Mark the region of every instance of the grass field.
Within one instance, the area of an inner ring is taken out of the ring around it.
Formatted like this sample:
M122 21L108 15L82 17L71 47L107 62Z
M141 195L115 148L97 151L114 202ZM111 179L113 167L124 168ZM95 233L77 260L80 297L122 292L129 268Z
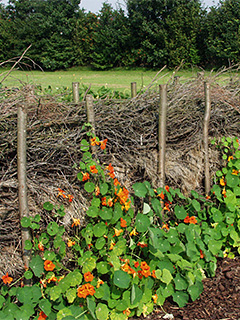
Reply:
M114 69L107 71L95 71L86 67L81 68L73 68L65 71L45 72L39 70L27 71L15 70L6 78L2 84L5 87L19 87L24 84L29 84L40 85L44 89L51 86L53 92L58 91L62 88L66 88L70 89L72 86L72 82L78 82L82 85L88 86L91 85L91 89L96 90L103 86L105 86L110 89L117 90L121 92L126 92L130 93L130 88L131 82L137 82L137 90L149 85L158 72L158 70L147 70L139 68L134 70ZM195 76L199 70L195 68L196 69L184 69L176 72L165 69L156 77L155 85L166 83L169 79L171 77L175 75L180 76L180 80L183 81ZM0 69L0 82L8 70L4 69ZM210 72L204 72L207 74Z

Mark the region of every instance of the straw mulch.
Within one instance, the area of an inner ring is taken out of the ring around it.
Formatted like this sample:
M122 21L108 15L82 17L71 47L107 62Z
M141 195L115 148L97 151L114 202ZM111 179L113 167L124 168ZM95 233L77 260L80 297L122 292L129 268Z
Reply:
M20 232L18 212L17 153L17 105L23 105L28 109L27 150L27 176L29 207L31 216L41 212L46 224L53 218L43 210L42 206L45 201L58 202L57 193L57 188L63 189L74 196L74 200L71 204L66 203L66 216L63 222L66 226L70 225L72 217L84 220L84 213L89 204L80 182L76 178L78 171L78 164L81 158L80 144L82 139L87 137L81 126L87 122L85 102L77 104L59 102L59 97L40 96L35 93L34 87L27 86L20 90L13 90L1 89L0 94L0 249L0 276L9 270L13 273L19 273L22 269L20 247ZM240 82L238 77L234 78L226 85L217 85L218 77L211 77L207 79L195 78L183 83L174 83L172 78L168 85L167 143L166 158L166 184L175 187L179 187L185 194L194 189L204 194L204 157L202 145L204 109L204 80L208 80L211 84L211 96L212 106L209 130L209 141L214 137L219 138L223 136L240 136L240 104L239 98ZM103 165L111 162L115 169L119 180L131 190L131 185L137 181L149 180L155 188L160 184L157 173L158 141L158 124L159 92L153 81L145 91L140 93L137 97L129 100L97 100L94 105L96 126L96 134L102 139L108 139L106 154L99 152L96 156ZM219 152L209 144L211 177L222 164Z

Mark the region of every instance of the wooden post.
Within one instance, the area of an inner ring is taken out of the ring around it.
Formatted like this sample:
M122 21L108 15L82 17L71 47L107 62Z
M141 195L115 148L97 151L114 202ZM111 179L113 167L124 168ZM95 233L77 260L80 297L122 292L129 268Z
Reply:
M93 102L93 96L89 94L87 94L86 97L86 104L87 114L88 124L89 122L92 126L92 132L94 136L96 136L95 123L94 105ZM91 146L91 150L93 154L96 154L96 146Z
M209 158L208 139L208 132L210 116L211 109L210 92L210 87L209 83L205 82L204 82L205 102L205 112L204 117L203 134L204 154L204 158L205 178L205 191L206 195L208 195L210 191L210 177L209 162Z
M174 79L173 83L175 86L180 84L179 83L180 76L175 76Z
M24 217L29 216L29 212L27 194L26 170L26 152L27 146L26 142L27 134L27 111L26 106L18 106L17 134L17 160L18 182L18 191L19 205L19 209L20 221ZM22 245L22 250L24 266L27 268L29 267L30 255L30 251L24 249L26 239L31 241L31 237L29 229L21 227Z
M158 172L160 180L160 187L164 187L165 183L165 161L166 141L166 126L167 106L167 85L165 84L159 86L160 90L160 97L159 118L159 122L158 143L159 148L158 167Z
M73 98L73 102L76 104L80 103L79 102L79 82L73 82L72 84Z
M133 98L137 96L137 87L136 82L132 82L131 85L131 98Z

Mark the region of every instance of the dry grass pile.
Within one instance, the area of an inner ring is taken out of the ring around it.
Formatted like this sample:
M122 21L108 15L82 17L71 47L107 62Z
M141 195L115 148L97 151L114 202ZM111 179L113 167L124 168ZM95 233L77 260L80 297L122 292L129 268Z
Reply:
M29 205L31 216L41 212L47 224L53 218L42 211L42 206L45 201L57 202L57 188L63 189L74 196L74 201L70 204L66 204L66 216L63 222L68 226L71 221L71 217L84 219L84 213L88 205L88 200L76 176L79 169L73 168L74 164L78 164L81 158L80 143L85 134L81 127L87 121L85 103L76 105L59 102L56 97L36 95L33 87L27 86L18 91L1 89L0 96L0 244L0 275L10 269L17 273L22 269L20 254L20 233L18 213L17 180L17 106L23 103L28 110L27 166L27 179L29 195ZM99 153L98 158L102 164L111 163L115 167L119 180L129 188L134 182L145 180L151 181L154 187L158 186L157 166L159 93L152 83L150 88L133 99L124 101L110 100L99 100L94 103L96 126L96 134L102 139L108 139L107 154ZM166 183L173 187L179 187L186 193L193 189L203 193L204 165L203 161L204 157L202 145L204 107L204 84L203 79L197 78L184 83L175 83L171 80L168 86L168 96L169 106L167 118ZM234 79L225 86L219 86L216 78L211 76L207 79L211 84L211 95L212 107L209 131L210 138L226 136L240 136L240 100L239 96L240 82L238 78ZM217 150L210 146L210 166L212 178L221 164L221 157Z

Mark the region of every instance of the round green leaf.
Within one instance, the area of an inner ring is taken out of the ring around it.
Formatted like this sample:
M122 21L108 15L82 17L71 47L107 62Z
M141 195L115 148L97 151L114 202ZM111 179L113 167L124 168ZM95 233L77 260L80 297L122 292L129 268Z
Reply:
M30 263L30 267L35 275L35 276L40 277L43 272L44 272L44 267L43 269L44 263L41 257L37 255L38 256L33 257Z
M203 286L202 282L198 281L196 283L190 286L189 287L187 290L190 295L190 296L192 300L193 301L194 301L199 297L203 290Z
M107 194L108 190L108 184L104 182L105 183L103 183L99 185L100 193L103 195Z
M27 279L32 279L33 275L33 273L29 270L24 273L24 277Z
M109 311L107 306L105 304L99 303L98 303L96 307L95 313L96 312L97 319L102 320L107 320L108 318Z
M104 261L97 263L97 269L100 274L104 274L108 273L108 272L110 268L110 267L109 263L108 263Z
M89 207L89 208L86 213L89 217L93 217L93 218L98 216L99 212L99 209L97 207L93 206Z
M174 209L176 217L178 218L176 219L185 219L187 215L187 213L185 209L184 208L184 207L177 205L176 205Z
M131 278L130 278L129 274L121 270L118 270L114 272L113 283L114 281L114 283L117 287L125 289L129 287L130 282Z
M188 302L189 297L187 293L181 291L177 291L172 294L172 295L174 302L176 302L180 308L184 307Z
M32 246L32 244L30 240L26 240L25 243L24 249L27 250L31 250Z
M52 211L54 207L52 203L48 202L46 202L43 204L43 208L48 211Z
M89 144L87 140L86 139L82 139L80 147L81 151L88 151L89 149Z
M24 217L21 219L21 223L22 227L27 228L29 227L31 223L31 219L28 217Z
M231 172L228 172L227 176L226 174L226 180L227 186L231 187L233 188L238 186L239 184L239 177L237 175L233 175Z
M95 246L97 250L101 250L104 246L106 243L106 242L105 238L101 237L99 238L98 238L95 244Z
M113 214L113 210L110 208L104 207L100 210L99 215L103 220L110 220L112 218Z
M89 181L84 184L84 188L88 193L92 193L95 189L95 184Z
M150 225L150 221L148 217L147 216L140 213L138 213L136 217L135 224L135 226L138 232L146 232L148 228Z
M148 191L146 187L143 183L138 183L140 182L136 183L133 186L134 191L136 196L139 197L145 197L145 195L146 195Z
M94 236L99 237L101 237L105 234L107 230L106 226L104 222L101 222L97 224L93 227L93 232Z
M50 236L53 236L57 234L59 229L58 224L54 221L53 221L49 223L47 227L47 231Z
M176 290L183 290L187 289L188 285L187 281L179 274L178 273L174 279L174 282Z

